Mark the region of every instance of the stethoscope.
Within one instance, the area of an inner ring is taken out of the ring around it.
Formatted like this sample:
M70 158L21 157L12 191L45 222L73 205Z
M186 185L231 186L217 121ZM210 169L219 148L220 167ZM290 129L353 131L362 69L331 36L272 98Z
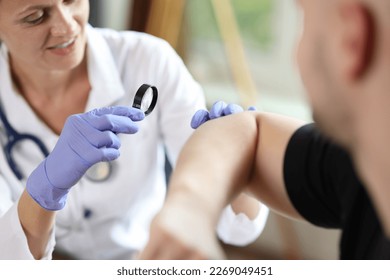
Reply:
M22 180L24 177L19 167L16 163L12 155L13 148L22 141L28 140L34 143L40 150L45 157L49 156L49 151L41 140L35 136L30 134L17 132L10 124L0 102L0 119L3 124L7 140L7 143L2 147L8 164L12 171L19 180ZM147 117L154 109L157 103L158 91L156 87L144 83L137 91L135 95L132 107L142 110ZM90 181L99 182L105 181L111 176L113 169L111 162L99 162L91 167L86 173L85 175Z

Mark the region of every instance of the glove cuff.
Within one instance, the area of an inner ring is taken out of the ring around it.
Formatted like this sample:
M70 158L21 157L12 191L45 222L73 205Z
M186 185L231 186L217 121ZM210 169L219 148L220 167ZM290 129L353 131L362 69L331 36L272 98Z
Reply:
M63 189L55 188L50 182L47 175L46 168L46 159L32 172L27 181L26 187L27 191L34 200L42 207L47 210L52 211L61 210L65 206L67 195L70 189Z

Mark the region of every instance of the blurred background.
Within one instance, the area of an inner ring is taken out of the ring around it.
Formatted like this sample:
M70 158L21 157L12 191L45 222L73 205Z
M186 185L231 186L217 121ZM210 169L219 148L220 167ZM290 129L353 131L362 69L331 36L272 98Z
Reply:
M294 1L290 0L111 0L90 0L91 6L90 22L93 26L111 28L118 30L132 30L149 33L167 40L177 51L194 77L203 87L208 107L218 100L237 103L245 107L253 105L259 110L284 114L306 120L311 122L311 113L305 98L304 91L299 75L295 59L295 49L302 26L302 16ZM272 212L263 233L252 245L241 248L225 246L229 259L338 259L338 247L339 231L320 229L307 223L291 221Z

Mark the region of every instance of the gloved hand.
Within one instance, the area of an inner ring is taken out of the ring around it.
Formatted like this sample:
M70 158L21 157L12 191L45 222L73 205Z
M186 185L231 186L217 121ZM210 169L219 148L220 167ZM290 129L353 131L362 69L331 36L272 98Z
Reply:
M117 134L120 133L133 134L137 132L139 128L135 122L143 120L145 116L141 110L129 107L121 106L113 106L96 109L86 113L69 116L67 119L58 141L52 152L32 173L28 178L26 187L28 192L33 199L44 208L48 210L60 210L65 206L67 194L72 186L77 183L87 170L94 164L103 161L112 161L119 157L119 149L121 144Z
M244 111L242 107L236 104L226 104L225 102L221 101L217 101L217 102L213 104L212 108L211 108L209 113L207 110L202 109L197 111L194 115L191 121L191 127L195 129L199 127L201 125L209 120L214 119L232 114L239 113ZM257 109L256 108L252 106L247 109L250 111L254 111Z

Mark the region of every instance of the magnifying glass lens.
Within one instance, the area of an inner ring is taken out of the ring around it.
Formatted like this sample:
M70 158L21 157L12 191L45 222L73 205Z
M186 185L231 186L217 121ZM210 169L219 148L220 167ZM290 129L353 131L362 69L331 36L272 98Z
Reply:
M141 108L140 109L144 112L146 112L150 107L152 103L153 99L153 92L151 88L149 88L145 93L142 100L141 104Z
M138 90L135 95L133 105L133 107L142 110L145 114L146 116L150 114L152 112L156 105L158 96L158 91L156 87L147 84L143 84Z

